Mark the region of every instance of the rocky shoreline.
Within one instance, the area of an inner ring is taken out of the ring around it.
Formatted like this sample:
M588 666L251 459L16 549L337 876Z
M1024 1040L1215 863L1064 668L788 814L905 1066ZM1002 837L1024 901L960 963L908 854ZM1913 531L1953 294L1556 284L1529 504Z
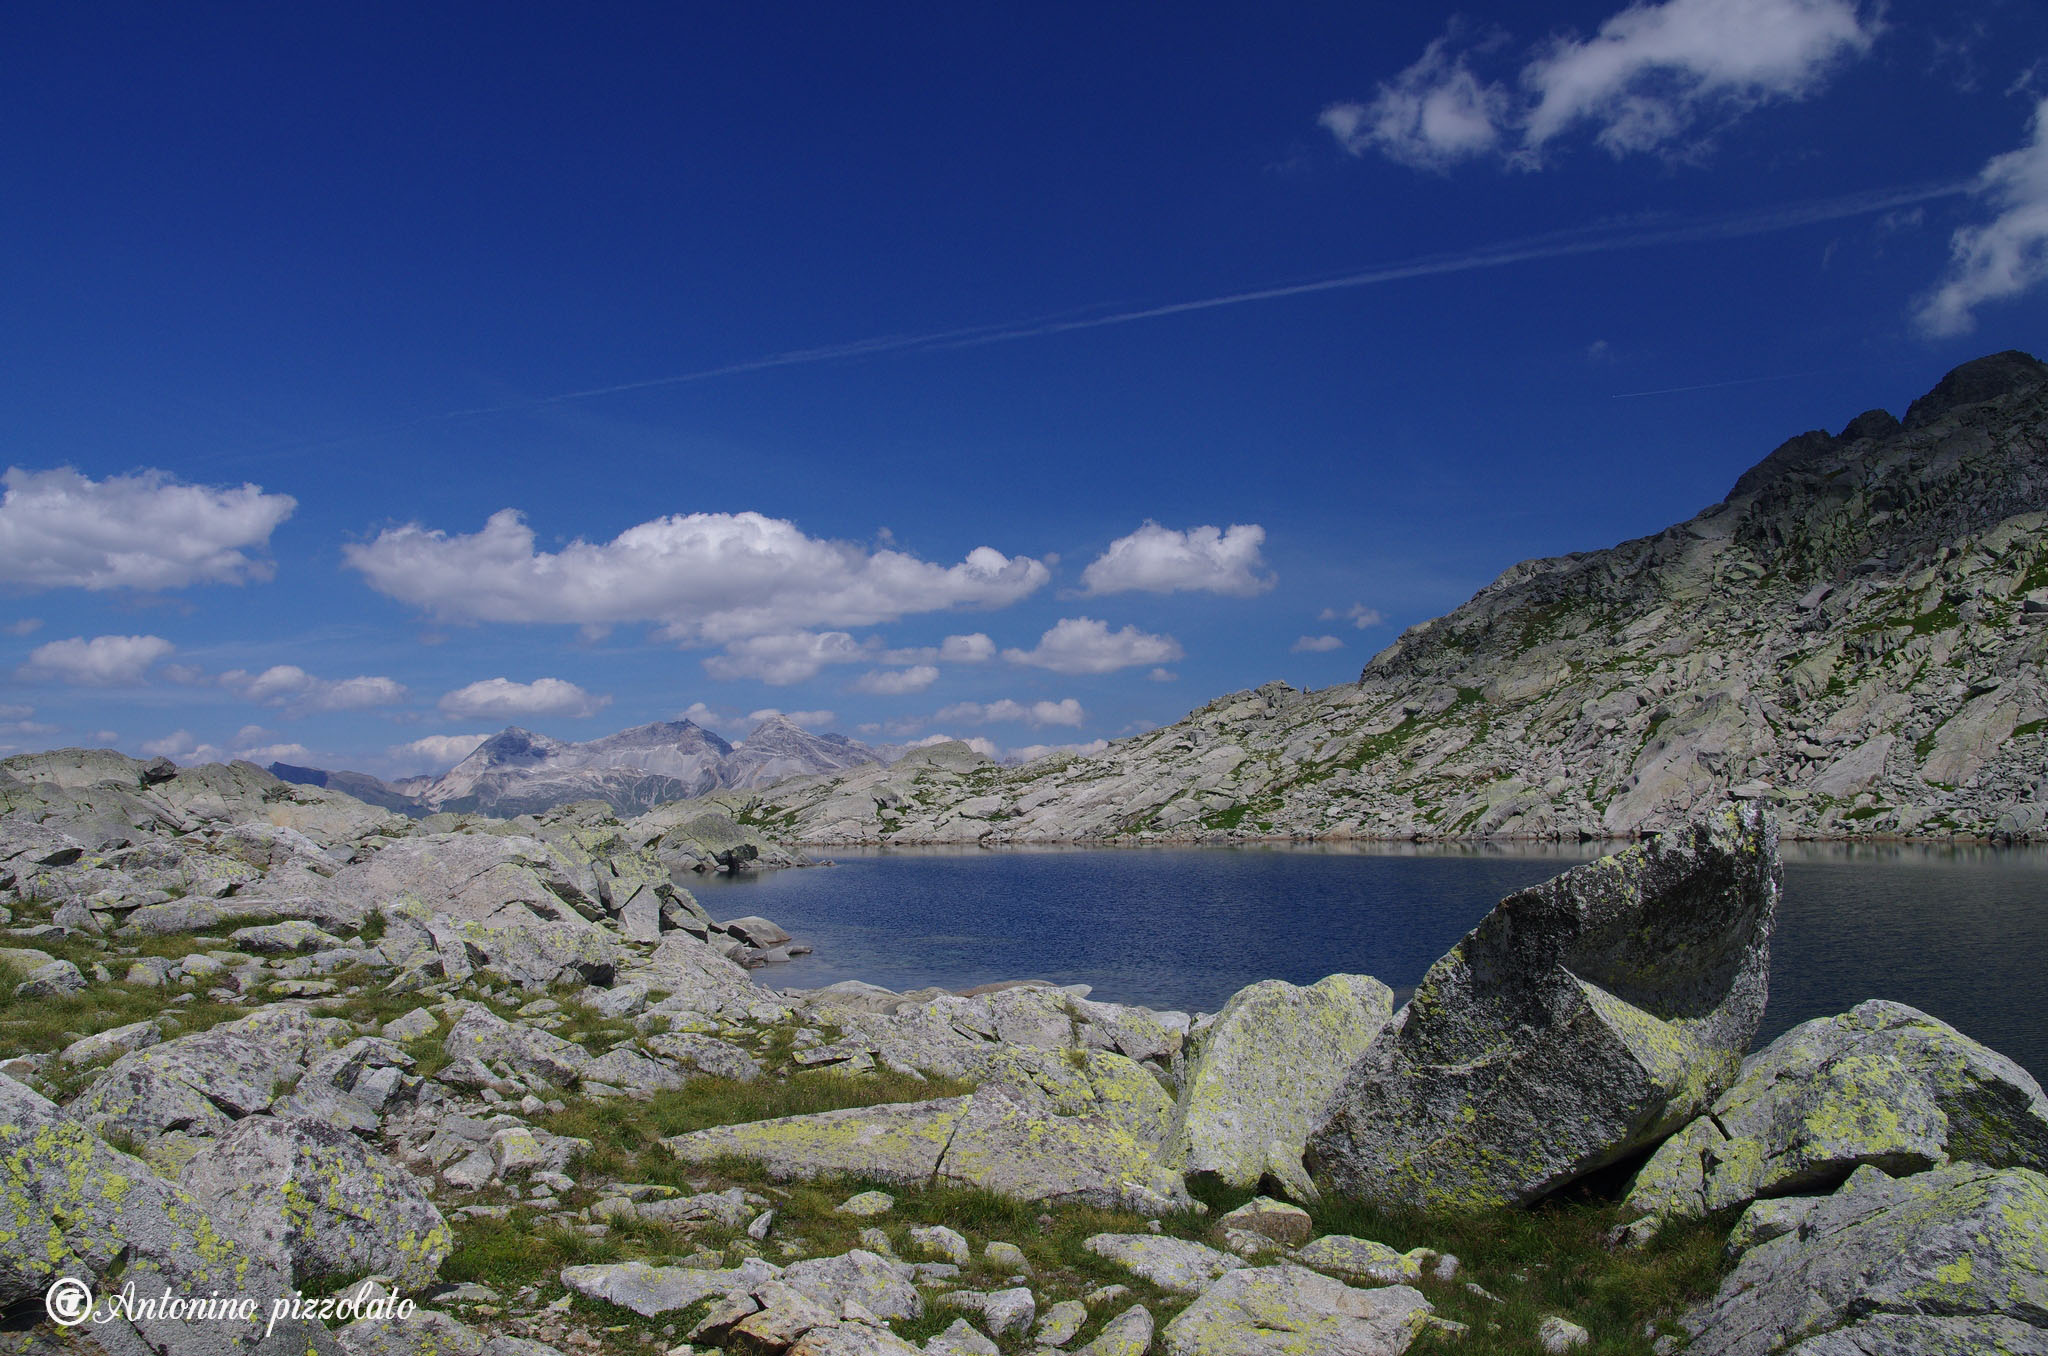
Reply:
M812 991L768 989L745 965L779 946L764 919L712 921L678 881L760 831L689 808L626 821L589 805L505 822L458 816L415 821L242 766L168 769L105 753L9 759L1 797L0 1136L0 1351L541 1355L586 1352L1138 1356L1311 1351L1803 1353L2048 1350L2048 1100L2028 1073L1926 1014L1880 1000L1800 1026L1754 1054L1780 885L1775 821L1755 801L1725 805L1507 899L1431 969L1406 1005L1369 976L1252 984L1212 1014L1151 1011L1036 982L898 994L852 981ZM249 1321L106 1303L120 1294L248 1297ZM107 1315L62 1328L43 1309L56 1281L88 1285ZM317 1302L265 1326L275 1301L298 1292Z

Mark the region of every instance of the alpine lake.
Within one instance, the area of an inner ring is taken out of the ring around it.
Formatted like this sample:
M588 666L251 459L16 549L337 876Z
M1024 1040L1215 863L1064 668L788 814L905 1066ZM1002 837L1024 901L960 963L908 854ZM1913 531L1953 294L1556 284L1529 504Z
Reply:
M1503 897L1623 845L1474 845L1367 844L1173 848L895 848L814 850L821 866L688 881L714 918L765 915L815 951L754 973L758 981L779 988L811 988L853 978L898 991L1030 979L1092 986L1094 999L1190 1011L1214 1011L1242 986L1272 977L1303 985L1338 972L1374 974L1405 999L1427 969ZM1870 997L1901 1001L1942 1019L2048 1081L2048 848L1785 843L1784 894L1773 939L1769 1002L1757 1045L1810 1018L1837 1014Z

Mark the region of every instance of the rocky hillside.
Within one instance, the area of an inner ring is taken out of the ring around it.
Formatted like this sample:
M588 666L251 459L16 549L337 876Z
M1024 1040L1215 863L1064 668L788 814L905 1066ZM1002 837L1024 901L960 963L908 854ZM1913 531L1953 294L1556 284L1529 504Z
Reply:
M598 800L627 815L726 788L757 788L796 776L838 772L880 762L880 753L842 735L809 733L780 715L765 720L737 747L688 720L651 723L585 742L563 741L512 726L486 740L463 761L438 778L413 778L393 785L361 773L337 773L273 763L270 772L295 783L329 787L402 813L468 812L504 817L543 812L577 801Z
M1369 975L1253 983L1213 1014L1147 1011L1036 981L899 994L851 981L809 992L767 989L741 966L753 920L711 923L644 831L591 804L509 822L443 815L415 822L242 765L180 769L93 752L9 759L0 776L0 1350L234 1356L743 1356L1279 1356L1285 1352L1671 1353L2041 1351L2048 1324L2040 1221L2048 1216L2048 1099L2025 1071L1925 1013L1880 1001L1806 1024L1744 1061L1760 1013L1780 878L1771 819L1755 804L1729 808L1510 897L1429 972L1406 1007ZM1500 1212L1635 1162L1629 1184L1512 1219Z
M1412 628L1369 662L1356 684L1303 693L1277 683L1222 698L1172 724L1087 757L1053 757L1011 770L985 764L960 747L725 801L743 817L802 842L1044 842L1274 836L1382 839L1616 837L1665 828L1728 796L1771 803L1790 837L1953 836L2024 839L2042 834L2048 815L2048 369L2024 353L2003 353L1959 367L1898 419L1879 409L1785 443L1740 478L1725 500L1664 532L1599 551L1516 564L1455 612Z

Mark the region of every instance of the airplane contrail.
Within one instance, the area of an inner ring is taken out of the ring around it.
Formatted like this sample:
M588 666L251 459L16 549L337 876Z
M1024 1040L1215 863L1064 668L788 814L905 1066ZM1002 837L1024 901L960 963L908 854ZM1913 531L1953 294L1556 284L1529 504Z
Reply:
M1775 206L1692 221L1647 218L1568 229L1454 253L1433 254L1341 274L1111 312L883 336L792 350L680 373L442 412L369 431L268 449L278 451L330 446L443 421L536 409L619 394L691 384L767 370L902 353L955 350L1091 330L1249 304L1545 260L1759 236L1968 194L1975 181L1960 180L1914 185Z

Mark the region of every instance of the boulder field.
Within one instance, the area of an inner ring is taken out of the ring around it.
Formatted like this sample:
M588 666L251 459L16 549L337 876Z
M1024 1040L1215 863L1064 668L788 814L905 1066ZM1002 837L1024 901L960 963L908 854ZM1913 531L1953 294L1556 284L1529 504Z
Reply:
M1039 981L901 994L854 982L809 991L766 988L742 962L789 939L767 919L710 920L642 830L590 805L514 820L405 821L320 787L288 786L246 765L192 769L75 752L0 764L0 1280L0 1351L540 1355L585 1352L1201 1354L1453 1350L1483 1323L1503 1350L1761 1352L2048 1351L2048 1100L2027 1072L1926 1014L1881 1000L1797 1028L1753 1055L1779 888L1775 827L1757 801L1731 804L1508 898L1429 971L1408 1004L1367 975L1248 986L1214 1014L1150 1011ZM1411 1220L1453 1234L1465 1218L1534 1206L1613 1174L1604 1255L1621 1267L1709 1228L1726 1239L1725 1275L1620 1328L1501 1290L1553 1295L1536 1269L1405 1237L1399 1248L1342 1222ZM250 1318L140 1308L59 1330L41 1307L59 1277L108 1295L250 1298ZM309 1305L268 1324L271 1302L297 1293Z

